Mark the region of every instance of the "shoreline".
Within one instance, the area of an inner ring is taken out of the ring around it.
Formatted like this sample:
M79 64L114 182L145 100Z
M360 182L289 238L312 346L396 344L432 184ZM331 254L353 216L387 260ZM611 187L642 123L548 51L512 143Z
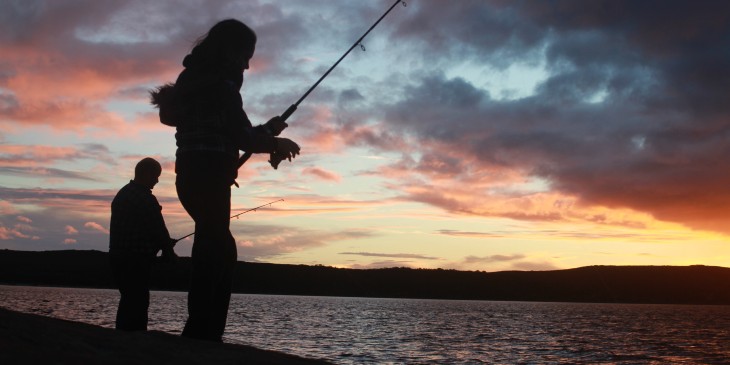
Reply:
M240 344L199 341L159 331L137 332L125 332L84 323L19 312L0 307L0 363L9 364L111 364L176 364L277 364L282 365L331 364L325 360L308 359L297 356Z

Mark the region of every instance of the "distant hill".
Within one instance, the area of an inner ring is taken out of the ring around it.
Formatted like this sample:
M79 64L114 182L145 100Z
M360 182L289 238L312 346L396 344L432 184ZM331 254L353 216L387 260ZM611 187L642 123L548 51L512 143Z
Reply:
M706 266L594 266L563 270L543 271L508 271L492 273L454 270L397 268L358 270L318 266L270 264L238 262L233 291L239 293L302 295L483 300L630 303L730 304L730 268ZM41 252L0 250L0 283L9 284L109 288L113 287L107 253L98 251L45 251ZM177 265L157 265L152 276L153 289L182 291L186 290L191 267L189 258L181 258Z

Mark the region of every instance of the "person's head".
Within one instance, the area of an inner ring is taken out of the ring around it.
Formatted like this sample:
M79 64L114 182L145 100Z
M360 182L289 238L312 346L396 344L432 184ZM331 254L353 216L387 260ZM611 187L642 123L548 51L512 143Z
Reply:
M197 40L196 44L193 50L193 54L197 54L204 59L207 63L220 67L236 69L242 71L249 68L249 61L254 54L257 37L254 31L242 22L235 19L227 19L219 22L212 27L207 33Z
M162 171L161 165L157 161L152 158L147 157L138 162L135 168L135 172L134 181L139 184L149 188L149 189L153 189L158 182Z

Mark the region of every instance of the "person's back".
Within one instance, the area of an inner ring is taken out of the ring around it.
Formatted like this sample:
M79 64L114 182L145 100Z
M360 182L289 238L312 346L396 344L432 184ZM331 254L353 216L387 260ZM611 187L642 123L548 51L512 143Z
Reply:
M109 253L136 254L154 256L159 250L159 242L169 238L169 234L166 229L161 229L164 225L164 221L160 222L161 214L161 207L150 189L133 181L131 181L117 193L111 204L110 239Z

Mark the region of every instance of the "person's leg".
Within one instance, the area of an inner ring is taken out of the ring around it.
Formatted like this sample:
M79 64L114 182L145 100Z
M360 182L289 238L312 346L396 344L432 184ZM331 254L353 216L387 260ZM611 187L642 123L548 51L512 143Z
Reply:
M151 267L151 259L140 255L118 254L112 254L111 258L113 275L120 293L120 299L115 322L116 329L131 331L143 331L147 329L148 319L149 297L149 279Z
M232 269L236 260L236 254L235 241L228 228L230 213L230 188L213 190L207 195L207 214L196 223L196 233L201 232L200 237L196 237L193 250L193 274L188 298L189 308L189 324L183 334L192 336L220 342L225 326L231 291ZM225 218L221 217L221 212L225 212Z
M229 231L230 215L230 177L220 173L226 166L210 160L192 158L181 162L179 157L178 162L178 178L176 184L180 201L196 223L192 255L193 268L188 297L188 319L182 334L187 337L220 341L225 324L230 294L230 254L232 246L235 264L235 242Z
M204 338L206 325L210 320L208 316L210 312L207 308L207 301L212 295L211 274L204 263L209 260L205 259L207 249L212 239L206 218L208 194L203 184L196 180L183 178L179 173L176 185L179 198L183 206L195 222L195 235L191 254L192 268L188 293L188 318L182 333L183 336L194 338Z
M231 294L233 273L237 259L237 254L235 240L229 231L227 238L222 241L222 256L219 261L220 269L220 276L216 283L213 295L212 308L212 314L210 330L210 334L212 338L221 339L225 329Z
M120 294L120 297L117 310L115 322L115 328L121 330L125 330L131 326L131 309L130 301L131 299L128 293L128 288L130 287L128 275L127 261L120 254L110 254L110 263L115 284Z

